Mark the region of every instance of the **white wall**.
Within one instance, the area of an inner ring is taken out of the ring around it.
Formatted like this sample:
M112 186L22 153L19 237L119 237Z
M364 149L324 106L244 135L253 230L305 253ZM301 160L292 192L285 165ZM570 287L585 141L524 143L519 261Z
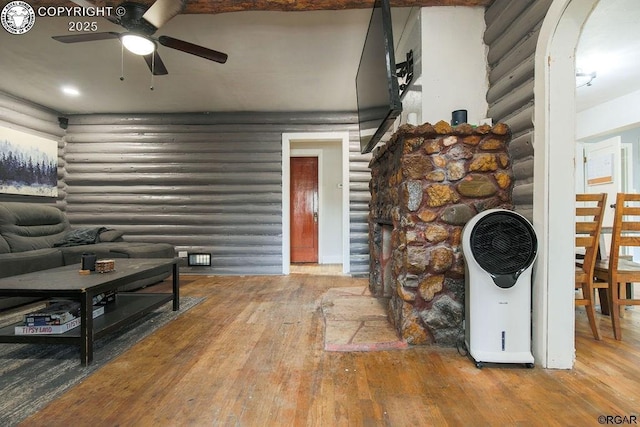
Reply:
M414 8L404 22L394 21L394 30L396 62L403 62L408 51L413 50L414 58L414 78L402 100L403 110L400 122L406 124L410 113L414 113L418 124L426 122L434 124L441 120L450 122L453 110L466 109L468 112L468 123L478 124L480 120L486 117L488 106L486 99L488 88L488 67L486 59L487 48L483 41L485 28L484 7L434 7Z
M640 108L636 108L640 103L640 91L636 91L586 110L578 113L576 120L576 136L578 140L604 135L612 132L625 130L633 127L640 126Z
M409 122L408 117L410 113L414 115L415 124L423 123L422 118L422 58L421 35L422 31L421 22L421 8L412 8L412 9L406 20L403 22L394 21L394 38L399 39L395 44L394 49L396 56L396 63L404 62L409 51L413 50L414 73L414 77L411 83L408 87L402 99L403 111L401 117L400 122L405 123ZM392 7L392 17L394 10Z
M486 116L488 106L486 100L488 84L486 53L487 48L483 41L485 27L484 8L478 7L426 7L421 9L422 108L422 121L434 124L441 120L450 122L452 110L467 109L469 123L476 124Z

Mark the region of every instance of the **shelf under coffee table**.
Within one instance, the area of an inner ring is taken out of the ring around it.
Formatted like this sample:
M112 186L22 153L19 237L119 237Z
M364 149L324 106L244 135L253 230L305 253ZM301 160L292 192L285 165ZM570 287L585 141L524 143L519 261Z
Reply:
M79 265L73 265L15 276L0 279L0 296L19 296L49 298L63 298L79 301L81 309L81 325L62 334L38 335L15 335L14 330L21 322L0 328L0 343L47 343L79 345L81 362L85 366L91 363L93 358L93 344L95 340L108 333L119 329L170 301L173 301L173 311L179 310L179 275L178 259L116 259L115 271L107 273L93 273L89 275L79 275ZM104 314L94 319L92 315L92 303L93 297L107 291L113 290L132 282L165 271L172 268L172 293L152 293L122 292L116 294L116 301L106 306Z

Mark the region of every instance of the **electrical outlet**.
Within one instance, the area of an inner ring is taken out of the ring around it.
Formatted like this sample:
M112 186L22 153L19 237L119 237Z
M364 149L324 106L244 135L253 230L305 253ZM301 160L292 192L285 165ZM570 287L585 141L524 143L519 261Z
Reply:
M178 257L181 258L187 258L188 254L188 252L186 251L178 251Z

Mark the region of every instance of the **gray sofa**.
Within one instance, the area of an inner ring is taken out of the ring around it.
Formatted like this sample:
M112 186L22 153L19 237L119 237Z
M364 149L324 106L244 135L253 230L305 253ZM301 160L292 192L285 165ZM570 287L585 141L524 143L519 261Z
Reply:
M86 252L95 253L98 259L103 258L115 259L120 258L174 258L175 250L173 246L165 243L144 243L128 242L123 239L123 233L116 230L109 230L102 227L90 229L72 229L64 213L53 205L13 202L0 202L0 278L74 264L80 266L82 254ZM130 284L119 290L126 291L137 289L160 281L170 275L170 269L163 273L145 278ZM0 311L31 301L31 299L13 297L7 298L0 298ZM96 237L90 242L87 236Z

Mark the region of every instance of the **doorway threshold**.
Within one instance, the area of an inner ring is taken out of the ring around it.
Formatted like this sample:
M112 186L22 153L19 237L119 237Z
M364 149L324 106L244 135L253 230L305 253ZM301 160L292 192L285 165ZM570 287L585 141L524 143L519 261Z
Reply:
M328 264L306 263L291 263L290 266L290 274L325 275L323 276L329 275L342 276L342 264Z

